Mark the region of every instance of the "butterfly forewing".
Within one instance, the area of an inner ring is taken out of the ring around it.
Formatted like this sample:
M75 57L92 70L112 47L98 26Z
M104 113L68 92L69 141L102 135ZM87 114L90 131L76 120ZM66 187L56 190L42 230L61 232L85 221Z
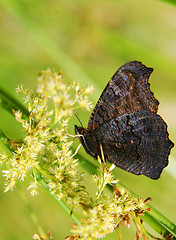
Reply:
M94 130L99 127L102 123L115 117L123 114L129 112L138 111L142 109L144 110L148 110L152 112L157 112L159 102L155 99L153 94L150 89L150 86L148 82L148 79L153 70L154 69L145 67L142 63L135 61L123 65L114 75L107 85L102 94L95 108L90 117L88 125L88 130Z

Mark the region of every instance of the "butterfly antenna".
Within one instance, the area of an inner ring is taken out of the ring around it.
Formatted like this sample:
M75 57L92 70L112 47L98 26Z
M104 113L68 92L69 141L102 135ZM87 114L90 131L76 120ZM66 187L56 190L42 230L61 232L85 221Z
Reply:
M83 128L83 125L80 119L77 111L75 110L77 109L74 109L74 113L76 117L80 123Z

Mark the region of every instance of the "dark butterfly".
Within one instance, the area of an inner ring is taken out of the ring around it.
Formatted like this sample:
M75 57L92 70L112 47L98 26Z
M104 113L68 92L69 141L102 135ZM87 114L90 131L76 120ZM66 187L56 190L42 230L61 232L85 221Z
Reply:
M152 179L158 179L162 171L168 164L168 158L171 148L175 145L168 139L167 125L160 116L156 114L158 109L159 102L154 96L150 89L150 85L148 82L149 77L153 70L152 68L148 68L138 61L134 61L126 64L119 68L107 85L103 92L90 117L87 129L75 126L75 133L81 135L80 140L87 153L97 159L98 156L102 156L100 149L100 144L102 147L105 159L114 164L118 167L136 175L140 175L142 174Z

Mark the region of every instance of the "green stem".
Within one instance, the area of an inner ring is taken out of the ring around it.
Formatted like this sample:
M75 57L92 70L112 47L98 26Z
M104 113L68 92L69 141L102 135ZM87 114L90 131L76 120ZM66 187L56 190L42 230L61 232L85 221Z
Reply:
M13 114L13 110L20 110L23 114L26 118L27 116L28 118L29 114L28 110L13 97L11 96L2 89L0 89L0 106L1 106L9 112L9 113Z
M2 154L6 153L6 155L10 156L8 157L13 156L12 151L13 153L13 149L8 140L8 139L1 129L0 130L0 154Z
M104 162L102 163L100 160L101 171L103 172L103 176L101 176L102 180L101 187L97 195L93 204L96 204L97 201L102 194L104 190L104 189L107 185L107 176L109 169L108 171Z
M160 227L162 226L169 230L176 238L176 226L169 220L168 219L149 204L145 204L146 208L150 208L150 212L145 214L142 218L144 219L145 217L146 222L151 223L150 225L152 225L151 219L154 223L154 228L156 225L156 220L158 224L159 222ZM134 196L138 198L140 196L138 196L129 189L123 185L124 184L118 182L117 185L120 188L122 188L129 192ZM111 185L110 187L109 185L108 187L112 189ZM168 231L165 232L168 234ZM164 233L164 230L163 231Z
M62 208L71 218L76 224L80 226L80 224L81 224L79 219L72 211L65 203L63 200L59 200L56 194L52 193L51 192L47 184L43 178L41 176L38 171L34 173L36 174L35 175L38 181L46 190L55 200Z
M28 210L30 216L33 222L36 227L39 234L42 239L48 239L47 236L39 222L37 217L33 210L32 209L24 193L20 187L19 186L18 184L17 186L18 191L20 195L20 196L22 199L25 205Z
M154 218L158 221L163 225L172 231L172 232L176 237L176 225L175 225L163 215L155 209L153 208L151 208L150 215L150 216Z
M104 184L106 183L102 184L101 188L97 196L96 197L95 201L97 201L101 195L104 189L106 184Z
M166 229L168 228L163 227L157 220L148 213L145 213L143 217L142 215L141 217L144 221L150 225L150 227L151 227L163 237L166 239L169 239L176 240L176 237L171 233L172 232ZM170 235L170 239L169 237Z
M39 172L49 180L52 182L54 182L54 180L51 175L46 172L48 171L46 171L39 165L36 166L36 167Z
M173 238L171 239L176 239L176 226L169 220L165 217L159 212L148 204L146 204L146 208L151 208L150 212L145 214L142 218L160 234L166 236L169 234L172 234ZM77 154L76 157L77 158L79 159L79 163L88 171L92 174L97 174L98 172L97 167L93 164L88 161L85 160L81 155ZM118 182L118 184L117 184L119 188L122 188L131 193L133 196L137 197L139 197L135 194L129 189L122 184ZM110 191L114 191L113 190L112 186L108 185L107 186Z
M92 204L92 206L95 206L97 203L97 201L103 192L104 189L106 185L107 184L103 183L99 192L98 193L98 194Z

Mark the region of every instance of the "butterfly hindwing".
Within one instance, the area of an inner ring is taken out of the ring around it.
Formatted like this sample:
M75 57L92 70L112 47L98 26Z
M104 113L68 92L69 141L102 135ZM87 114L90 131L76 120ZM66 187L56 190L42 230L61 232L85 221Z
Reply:
M102 144L103 150L105 157L108 161L125 170L134 174L139 175L143 174L153 179L158 179L164 167L168 166L168 157L170 150L173 146L173 144L168 138L167 127L163 120L159 115L151 113L150 111L142 111L129 114L125 114L122 116L117 117L101 125L98 131L94 131L97 136L97 141Z

